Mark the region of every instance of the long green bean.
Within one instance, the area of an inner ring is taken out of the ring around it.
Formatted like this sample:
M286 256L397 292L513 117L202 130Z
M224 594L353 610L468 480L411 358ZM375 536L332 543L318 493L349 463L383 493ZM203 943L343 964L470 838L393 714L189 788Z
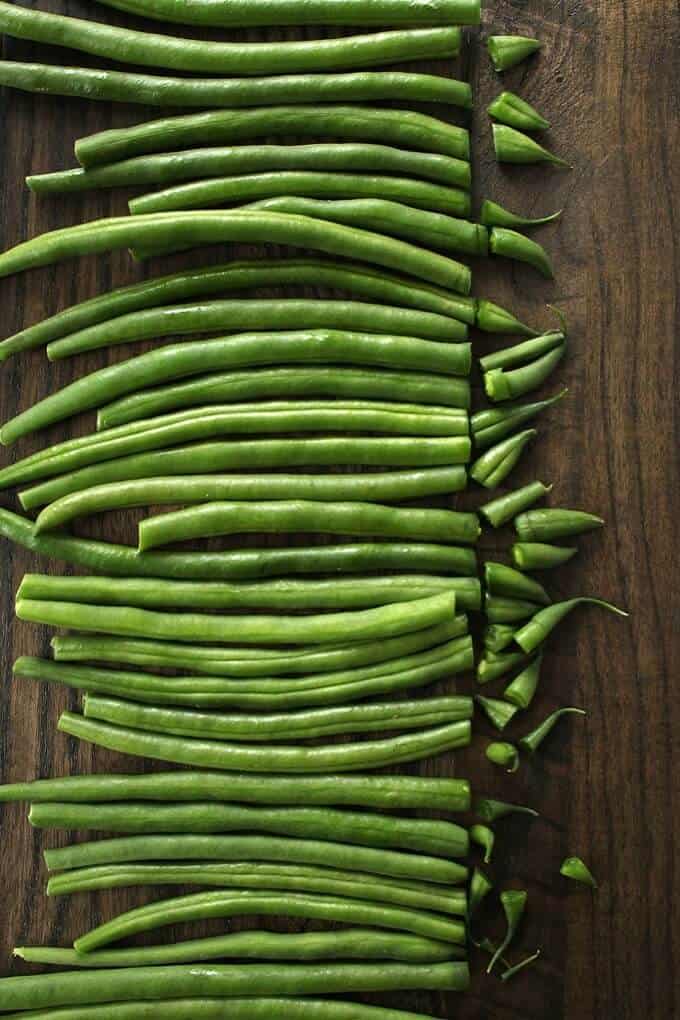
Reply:
M18 7L12 4L0 2L0 31L9 36L65 47L121 62L166 69L208 73L226 76L271 74L274 69L280 73L317 72L372 67L413 59L456 56L460 48L461 34L458 28L406 29L346 37L288 42L228 43L165 36Z
M249 807L239 804L222 803L162 804L75 804L55 802L31 805L30 823L39 828L59 828L134 833L182 833L209 834L235 832L257 832L316 840L331 832L336 839L345 843L376 848L397 848L446 857L465 857L468 849L467 830L450 822L338 810L329 808L271 807ZM351 870L373 870L353 865Z
M301 748L295 745L278 745L260 748L225 742L172 737L110 725L65 712L60 718L58 727L61 731L103 747L148 758L195 766L241 771L279 771L293 774L331 771L352 771L383 767L415 761L469 745L471 737L470 721L458 722L387 739Z
M306 332L256 333L167 345L123 362L108 366L83 377L37 403L5 424L0 431L0 441L7 444L24 435L143 388L216 370L247 368L292 364L343 364L456 375L460 368L460 357L455 344L440 344L416 338L317 330ZM12 471L5 469L0 478L17 480Z
M63 802L101 802L135 800L170 801L233 801L251 803L322 805L342 804L394 810L416 808L438 809L451 812L468 811L470 806L470 785L468 780L399 775L363 776L331 775L298 778L293 785L287 777L271 776L227 775L217 772L174 771L146 774L91 774L0 785L0 801Z
M470 982L468 969L465 963L441 963L429 965L389 964L333 964L320 965L304 964L283 967L270 964L227 965L124 968L113 970L79 971L5 978L0 982L0 995L3 1007L8 1010L46 1009L66 1005L85 1005L89 1008L100 1003L133 1002L137 1000L215 997L221 998L223 1012L228 999L248 995L290 995L295 996L417 988L465 990ZM164 1002L164 1016L168 1016L169 1004Z

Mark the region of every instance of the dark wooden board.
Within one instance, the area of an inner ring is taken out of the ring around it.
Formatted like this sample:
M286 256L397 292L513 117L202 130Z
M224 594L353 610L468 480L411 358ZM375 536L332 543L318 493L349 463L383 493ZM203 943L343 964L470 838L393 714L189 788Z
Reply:
M632 616L627 624L594 610L570 619L551 648L532 721L561 704L586 706L588 719L565 723L538 759L510 778L495 772L482 755L491 731L481 725L472 748L452 762L442 758L423 766L428 773L469 775L477 790L536 806L542 817L528 826L522 819L499 824L494 876L529 890L529 910L516 951L544 950L541 963L509 986L484 976L478 959L471 994L458 999L420 993L372 999L461 1020L593 1020L673 1017L677 1006L677 777L680 700L674 687L678 672L678 459L676 337L680 263L677 247L680 213L678 115L680 24L675 0L501 0L487 4L484 29L536 35L545 42L543 55L507 74L501 83L521 93L555 123L547 142L575 163L573 173L495 166L484 107L502 87L477 39L468 46L461 63L475 85L476 192L537 216L564 206L564 218L540 234L556 260L557 282L544 283L531 270L499 262L478 267L475 288L536 323L550 324L546 301L565 309L572 329L571 352L558 381L570 387L569 397L542 422L539 439L516 473L517 483L539 477L555 485L554 503L599 511L609 522L604 533L584 539L579 558L549 581L556 596L598 593L628 607ZM3 248L54 227L124 212L126 195L115 192L37 202L22 188L25 173L72 165L72 140L85 133L141 119L152 111L4 92L0 93L0 242ZM13 593L26 570L61 569L2 544L0 746L3 782L79 771L136 769L140 763L78 745L55 732L59 712L77 700L66 692L11 679L11 663L20 654L48 654L48 632L13 620ZM32 833L21 805L0 809L0 973L24 973L27 968L10 960L12 945L49 942L66 944L92 924L157 895L139 889L47 901L40 850L62 838ZM138 278L142 271L122 252L0 281L0 320L4 336L67 305ZM0 417L4 419L83 372L106 363L106 353L51 367L39 351L1 366ZM584 856L602 882L596 896L559 878L559 863L568 852ZM65 53L5 39L3 58L60 61ZM133 515L96 523L111 537L132 540ZM49 3L51 10L102 18L115 16L84 2ZM484 538L484 550L506 550L512 537L506 532ZM91 425L89 421L53 429L52 441ZM20 444L19 456L43 445L42 437ZM14 493L3 493L3 506L16 506ZM492 341L479 337L477 350L493 349Z

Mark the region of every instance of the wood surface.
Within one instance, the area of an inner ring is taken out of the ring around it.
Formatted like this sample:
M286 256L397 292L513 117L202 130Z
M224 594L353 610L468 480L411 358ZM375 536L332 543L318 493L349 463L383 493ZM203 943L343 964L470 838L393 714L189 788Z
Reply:
M528 721L512 725L511 739L559 705L574 704L588 708L588 718L565 721L536 759L508 778L483 759L491 730L480 723L473 746L454 761L441 758L421 767L430 774L470 776L476 790L535 807L542 816L528 825L524 818L499 823L493 874L498 884L529 889L528 914L512 958L542 948L540 964L507 985L483 975L483 960L474 958L473 990L463 998L416 994L368 998L460 1020L652 1020L678 1016L677 838L678 696L678 458L676 342L680 215L678 109L680 26L676 0L488 0L483 29L539 36L544 53L505 75L501 82L533 103L555 124L546 142L575 165L572 173L542 168L498 168L493 156L485 107L502 86L475 34L454 74L469 74L475 90L476 197L492 197L523 213L541 215L564 206L564 219L539 233L555 260L556 282L544 282L532 270L498 260L476 267L475 289L535 323L552 325L546 302L556 303L569 317L572 338L568 360L546 393L566 383L570 397L541 420L540 435L511 480L513 485L537 478L555 484L553 504L586 508L607 518L607 530L582 540L580 557L548 580L555 597L596 593L630 609L628 623L594 610L580 612L563 625L547 656L542 686ZM88 132L141 120L155 111L1 91L0 244L4 247L58 226L125 212L126 193L119 191L35 200L22 186L26 173L71 166L73 139ZM144 764L82 745L55 732L58 714L78 700L69 692L12 679L11 664L20 654L49 655L47 630L13 620L13 596L24 571L62 569L2 543L0 755L3 782L88 771L137 770ZM12 945L69 942L87 927L159 894L133 889L47 901L41 850L66 835L32 833L22 804L0 808L0 973L26 973L26 966L10 961ZM121 252L110 257L90 258L0 281L0 316L3 337L72 303L137 279L145 272ZM0 380L0 416L3 420L76 376L107 363L106 351L53 367L38 351L4 363ZM596 895L559 877L559 864L568 853L588 861L602 885ZM69 62L72 53L4 39L3 58ZM88 421L66 424L3 453L2 463L93 425ZM106 518L76 530L132 541L135 514ZM40 8L145 26L90 3L50 1ZM484 535L483 551L507 551L511 533ZM495 349L497 341L475 337L477 351ZM152 267L157 273L188 262L186 257ZM482 502L477 489L460 501L467 506ZM2 493L2 505L16 507L15 492ZM503 931L497 911L489 916L493 932ZM473 690L471 676L458 687ZM449 71L442 63L422 69ZM294 29L271 37L296 37Z

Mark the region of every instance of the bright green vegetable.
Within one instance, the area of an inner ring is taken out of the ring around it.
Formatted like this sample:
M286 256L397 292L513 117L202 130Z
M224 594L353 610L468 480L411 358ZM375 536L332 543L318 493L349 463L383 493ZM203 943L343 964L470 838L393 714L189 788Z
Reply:
M487 798L484 798L477 801L475 807L475 811L478 818L490 823L498 820L510 814L517 813L527 814L531 816L538 817L538 812L532 809Z
M562 214L563 210L540 218L529 218L513 213L494 201L483 200L479 222L488 227L521 228L528 228L546 224L556 221Z
M517 627L507 624L497 624L493 624L487 625L484 632L484 645L485 649L492 653L497 654L501 652L510 645L511 646Z
M550 258L544 248L537 242L516 231L501 227L493 227L490 232L489 239L489 249L491 254L517 260L529 264L538 270L546 279L554 279L554 272Z
M540 481L536 481L495 499L481 506L478 510L494 528L500 527L544 497L552 491L552 485L547 486Z
M507 438L488 449L473 463L469 473L470 477L486 488L492 489L498 486L507 476L517 464L526 446L537 434L536 429L528 429Z
M478 299L477 326L485 332L496 333L506 333L530 336L536 335L536 331L527 326L505 309L485 299Z
M526 619L534 614L536 610L536 604L527 600L490 595L486 592L484 603L484 611L490 623L515 623Z
M542 385L560 363L566 352L566 343L564 343L534 361L513 370L494 369L484 375L484 382L486 393L490 400L496 402L518 398Z
M489 719L492 724L500 731L504 730L518 710L517 707L499 699L486 697L481 695L476 695L475 699Z
M541 950L539 949L533 954L513 966L508 968L500 974L501 980L505 981L509 980L522 970L536 961L541 956Z
M480 824L476 824L470 827L469 833L469 837L472 842L480 846L484 851L484 855L483 860L485 864L490 863L495 842L495 834L489 827Z
M519 927L527 903L527 895L526 891L506 890L500 893L500 897L507 923L507 933L487 967L487 973L491 973L495 965L511 943Z
M511 433L518 427L526 423L542 411L560 401L569 390L565 389L548 399L526 404L514 404L503 407L493 407L474 413L471 418L471 426L476 448L483 449Z
M548 636L552 631L570 612L578 606L588 604L598 605L620 616L627 617L628 613L603 600L589 597L580 597L555 604L539 611L532 619L517 631L514 639L525 652L529 653L535 650Z
M556 508L552 509L536 510L519 515L515 520L515 529L521 542L548 542L558 539L570 537L602 527L605 523L603 519L592 514L581 511Z
M567 857L562 864L560 870L560 874L575 881L588 885L595 889L599 888L592 873L580 857Z
M514 543L511 551L513 562L522 570L535 570L550 569L561 565L571 560L578 551L576 547L559 547L543 543L525 542ZM480 512L484 512L484 508L480 508Z
M488 38L487 43L488 51L493 63L494 68L497 72L501 72L516 65L541 48L542 44L538 39L516 35L495 35Z
M539 131L549 129L551 123L541 115L530 104L514 93L509 91L503 91L487 108L488 114L495 120L501 123L523 131Z
M532 164L546 162L561 168L573 169L571 165L555 155L539 144L532 138L524 133L506 125L495 123L493 127L493 139L497 161L515 164Z
M519 754L516 747L512 744L505 742L493 742L488 745L485 752L487 759L493 763L505 768L508 773L515 773L519 768Z
M484 373L494 369L515 367L527 363L535 358L551 351L563 344L566 336L561 332L555 331L541 336L532 338L514 346L503 348L493 353L480 358L480 366Z
M516 570L503 564L491 561L486 561L484 571L486 588L490 595L504 597L530 600L547 606L551 601L550 597L542 585Z
M586 715L585 711L581 709L571 707L558 710L549 715L541 724L528 734L521 738L519 742L522 749L530 753L534 753L550 733L557 723L564 715L573 714Z
M539 653L513 681L506 688L503 694L503 699L522 709L528 709L535 695L538 686L543 659L543 653Z
M477 912L481 904L485 898L492 889L493 885L487 877L479 868L475 867L470 882L467 919L469 926L473 917Z
M455 56L460 48L461 34L458 28L409 29L325 39L247 43L214 42L149 33L19 7L3 2L0 6L0 31L12 37L61 46L125 63L226 76L299 73L373 67L402 61Z
M522 652L512 652L508 653L496 652L487 649L477 665L477 682L482 685L505 675L519 665L525 663L526 657Z

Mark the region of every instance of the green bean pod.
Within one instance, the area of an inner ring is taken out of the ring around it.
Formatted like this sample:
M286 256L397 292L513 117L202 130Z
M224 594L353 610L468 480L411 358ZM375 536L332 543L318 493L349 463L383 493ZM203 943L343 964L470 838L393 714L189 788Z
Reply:
M490 400L496 402L518 398L542 385L552 373L562 360L566 352L566 342L530 363L510 371L495 369L484 374L484 384L486 393Z
M216 370L251 368L285 364L339 364L431 372L454 375L460 370L460 354L454 344L440 344L416 338L317 330L308 332L257 333L167 345L86 375L40 401L5 424L0 431L0 441L7 445L26 434L150 385L154 385ZM13 469L5 469L0 474L0 480L20 481ZM51 455L42 454L30 460L39 460ZM83 441L71 441L77 448Z
M210 938L184 940L173 944L96 951L81 955L72 949L46 946L16 947L12 954L26 962L65 967L85 968L153 966L234 958L248 959L311 960L392 959L412 963L443 961L457 957L460 950L450 943L444 943L409 934L353 927L336 931L292 932L284 934L266 931L239 932ZM224 1020L224 1003L212 1012L204 1012L205 1006L220 1000L204 1000L194 1005L204 1008L177 1014L173 1011L178 1001L164 1001L156 1004L159 1008L165 1008L167 1013L157 1013L159 1017L181 1017L186 1020L193 1016ZM411 1013L384 1016L381 1010L374 1020L413 1020ZM360 1020L364 1014L342 1012L337 1014L338 1020ZM155 1016L155 1004L145 1003L142 1011L148 1016ZM119 1014L127 1020L139 1020L140 1011ZM265 1020L273 1014L253 1012L251 1020ZM317 1019L319 1014L293 1012L294 1017ZM296 1000L281 1000L281 1007L288 1016L289 1004L296 1005ZM233 999L228 1006L233 1017L241 1016L233 1008ZM113 1010L106 1018L120 1016L115 1007L105 1007ZM367 1013L368 1020L373 1020L373 1014ZM327 1017L334 1018L335 1014L330 1012Z
M61 46L121 62L153 67L226 76L271 74L273 67L282 74L368 68L402 61L456 56L460 48L461 34L458 28L407 29L336 38L283 42L233 43L189 39L138 31L19 7L2 1L0 5L0 31L12 37Z
M486 299L479 299L476 318L476 325L483 331L491 333L506 333L533 336L537 335L536 331L527 326L504 308Z
M596 890L598 886L592 873L583 860L577 857L569 857L565 859L560 868L560 874L563 876L590 886Z
M114 970L78 971L4 978L0 983L1 1002L7 1010L47 1010L46 1017L56 1020L59 1015L53 1008L60 1006L86 1006L88 1010L96 1004L144 1001L162 994L164 999L215 998L221 1000L222 1015L231 998L257 995L294 996L418 988L465 990L469 983L468 966L463 963L441 963L429 965L333 963L323 965L303 964L283 967L270 964L227 965L124 968ZM172 1004L164 1001L162 1016L169 1017Z
M437 376L432 374L335 367L295 368L286 367L237 372L213 373L131 394L100 409L97 415L97 428L101 431L181 409L262 399L327 397L353 399L393 400L396 395L414 404L467 409L470 405L470 385L467 379Z
M260 243L279 243L320 250L328 254L346 256L396 270L468 295L470 290L470 271L456 262L435 253L427 252L403 242L336 224L283 214L248 212L194 210L146 216L109 218L49 232L15 246L0 255L0 277L54 263L66 258L107 252L121 248L178 248L225 242Z
M536 603L531 601L491 595L486 593L484 603L484 610L488 620L492 623L512 623L522 621L533 615L536 611Z
M544 248L537 242L514 230L494 226L489 233L489 249L491 254L517 260L531 265L541 273L546 279L554 279L554 272L550 258Z
M227 776L223 773L186 771L143 774L90 774L0 785L0 802L27 801L38 803L57 801L67 802L152 801L233 801L247 803L327 805L354 805L392 810L422 808L452 812L468 811L470 806L470 785L467 780L403 775L359 776L336 775L301 777L292 785L288 778L274 775L254 777L246 774Z
M620 616L627 617L628 613L601 599L586 597L579 597L549 606L535 614L532 619L517 631L514 639L526 653L532 653L548 636L552 631L572 610L581 605L590 604L600 606Z
M572 169L571 165L542 146L525 133L507 125L495 123L493 127L493 133L494 147L497 160L501 162L516 164L525 164L548 163L561 168Z
M493 889L493 885L487 877L480 869L475 867L470 883L468 918L468 925L490 891Z
M504 564L491 561L486 561L484 574L487 591L492 595L521 599L527 599L543 605L549 605L551 600L544 587L538 582L516 570Z
M176 211L240 205L244 214L253 208L243 204L293 195L298 197L336 199L383 198L406 205L455 217L469 216L471 208L469 193L463 188L403 177L371 174L336 173L317 171L288 171L284 170L237 176L225 175L174 185L133 198L128 203L130 212L134 217ZM170 240L162 246L141 244L134 247L133 253L137 259L184 250L192 245L182 241ZM453 289L469 295L469 289L455 285Z
M573 714L577 714L585 716L587 713L579 708L569 707L560 709L552 713L538 726L533 730L520 739L519 743L521 748L529 753L534 753L552 731L556 724L564 715Z
M518 711L517 707L502 700L494 698L490 698L480 695L476 695L475 699L482 709L489 720L499 731L503 731Z
M556 221L562 214L563 210L559 210L555 213L539 218L530 218L518 215L506 209L499 204L490 200L484 200L481 207L480 222L487 227L522 228L528 228L543 225Z
M509 91L503 91L486 109L492 119L506 125L524 131L542 131L550 128L550 122L541 115L528 103L515 94Z
M97 866L135 863L147 861L205 861L222 862L265 861L301 865L326 866L401 879L423 881L449 887L463 882L467 877L467 868L458 862L441 856L430 856L362 845L354 839L356 827L349 829L353 839L349 842L279 837L275 835L159 835L147 834L73 844L46 850L44 856L49 871L58 871Z
M543 543L529 542L519 542L512 545L511 553L513 561L518 568L524 570L535 570L550 569L564 564L573 558L579 550L574 547L560 547Z
M525 710L531 705L539 684L544 653L540 652L526 667L506 688L503 694L503 699Z
M541 48L542 44L538 39L516 35L495 35L489 37L487 41L488 51L493 63L494 68L498 73L507 70L526 59L535 52Z
M536 429L527 429L503 440L487 450L475 461L470 469L470 477L486 488L491 489L496 487L505 479L515 466L520 458L526 446L537 434Z
M505 890L499 895L506 919L507 927L506 935L496 950L487 968L487 973L491 973L496 963L502 958L503 954L511 943L517 932L525 909L528 896L525 891L511 890Z
M493 763L503 767L508 773L512 774L518 771L520 763L519 754L516 747L512 744L507 742L493 742L488 744L485 753L486 758Z
M483 505L479 509L480 514L495 528L499 528L522 512L528 509L535 503L549 494L552 490L552 485L547 486L540 481L536 481L495 499ZM514 546L512 555L516 565L522 570L522 564L518 563L514 556Z
M605 523L603 519L592 514L582 511L558 508L528 511L518 516L515 520L515 529L521 542L549 542L555 539L570 537L601 528Z
M493 822L514 813L519 813L528 815L534 817L538 817L538 812L532 809L522 806L494 800L487 798L482 798L476 804L475 809L478 817L487 822Z
M526 655L522 652L496 652L486 649L477 666L477 683L485 684L503 676L526 661Z
M492 370L510 368L525 364L535 358L550 352L565 342L565 335L561 332L553 331L512 346L500 349L479 359L481 369L485 373Z
M329 809L289 807L284 808L252 807L230 803L156 804L75 804L54 802L32 805L29 817L32 825L39 828L63 828L132 833L179 833L209 834L245 831L315 840L321 838L324 828L339 842L377 848L393 847L446 857L464 857L468 850L467 830L450 822ZM372 870L355 865L349 870ZM357 859L367 856L362 850ZM460 882L461 866L456 871Z
M569 390L565 389L553 397L527 404L517 404L500 407L487 408L472 415L470 422L475 444L480 449L486 448L511 433L518 427L531 420L542 411L552 406L563 398Z
M484 631L484 646L486 650L495 654L499 653L511 645L517 628L510 624L488 624Z

